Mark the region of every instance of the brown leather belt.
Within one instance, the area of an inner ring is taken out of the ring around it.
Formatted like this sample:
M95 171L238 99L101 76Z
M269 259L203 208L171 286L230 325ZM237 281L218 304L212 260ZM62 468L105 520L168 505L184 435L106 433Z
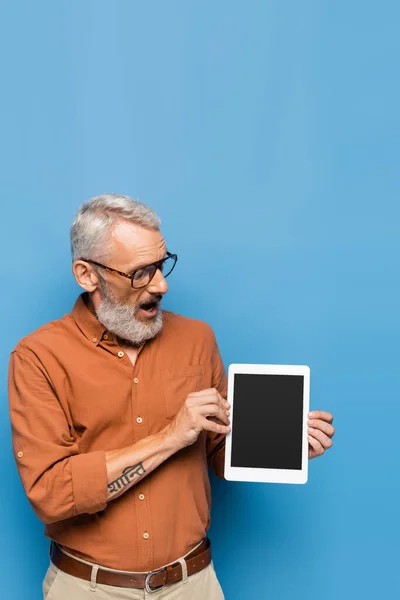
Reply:
M177 562L157 570L146 573L120 572L99 567L96 576L96 583L119 587L130 588L145 589L149 594L157 591L166 585L182 580L182 568L181 563ZM50 556L51 560L56 567L68 574L91 582L93 566L80 561L66 554L53 542L51 545ZM209 538L205 538L201 545L197 548L185 558L188 576L195 574L210 564L211 560L211 550Z

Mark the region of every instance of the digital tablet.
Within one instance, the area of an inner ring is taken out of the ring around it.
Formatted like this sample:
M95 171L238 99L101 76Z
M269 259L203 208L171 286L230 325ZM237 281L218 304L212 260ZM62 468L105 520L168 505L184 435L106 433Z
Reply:
M307 366L231 364L228 373L228 401L231 406L231 430L226 439L225 470L225 479L233 481L284 483L306 483L308 476L308 442L307 425L309 408L310 370Z

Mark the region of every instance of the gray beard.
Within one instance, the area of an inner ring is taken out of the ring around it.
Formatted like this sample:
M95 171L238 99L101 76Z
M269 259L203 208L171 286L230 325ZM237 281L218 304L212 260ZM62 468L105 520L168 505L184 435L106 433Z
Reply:
M122 304L117 301L113 296L107 284L100 285L102 295L102 299L96 313L98 319L107 330L122 340L126 341L135 346L138 346L147 341L154 338L161 331L163 323L162 311L160 309L154 318L144 323L136 318L137 307Z

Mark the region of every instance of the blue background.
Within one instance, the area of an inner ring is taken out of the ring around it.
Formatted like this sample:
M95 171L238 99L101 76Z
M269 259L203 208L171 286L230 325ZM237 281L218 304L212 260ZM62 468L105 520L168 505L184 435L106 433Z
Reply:
M8 354L19 339L42 324L69 311L79 290L71 276L68 233L73 214L84 199L107 191L128 194L152 205L160 214L169 248L180 255L165 307L207 321L214 327L226 366L232 362L308 363L312 376L311 407L333 411L337 430L334 449L311 464L307 486L229 483L213 479L213 527L214 560L227 600L321 598L325 600L395 598L400 593L399 570L399 336L400 330L399 149L399 3L394 1L299 0L116 2L77 1L3 2L0 7L1 239L1 450L2 462L0 555L2 598L39 600L41 581L47 566L47 542L22 490L11 454L6 385Z

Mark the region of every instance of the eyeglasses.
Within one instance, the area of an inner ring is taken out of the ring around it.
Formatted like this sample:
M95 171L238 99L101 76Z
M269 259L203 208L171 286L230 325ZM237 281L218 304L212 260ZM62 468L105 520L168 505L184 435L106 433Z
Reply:
M80 259L86 262L96 265L109 271L130 279L132 288L136 289L146 287L152 280L158 270L160 270L164 278L170 275L176 264L178 255L167 252L167 256L161 260L146 266L138 268L130 274L125 273L92 260L84 259Z

